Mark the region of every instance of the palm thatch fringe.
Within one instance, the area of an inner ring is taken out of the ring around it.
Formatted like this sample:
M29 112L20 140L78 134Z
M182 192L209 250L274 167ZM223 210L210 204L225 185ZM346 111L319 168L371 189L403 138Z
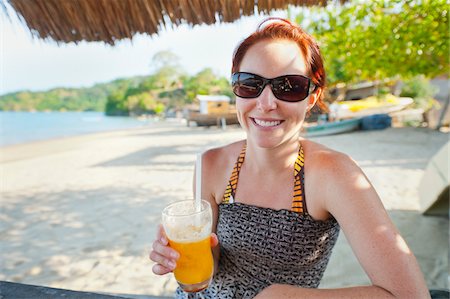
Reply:
M164 27L177 26L184 23L189 25L202 24L212 24L216 22L232 22L243 16L253 15L256 11L267 13L275 9L285 9L290 5L305 6L324 5L329 1L323 0L189 0L6 0L12 7L34 36L43 39L52 39L58 42L102 41L112 45L123 39L130 39L137 33L155 34ZM2 2L3 11L7 11L5 6Z

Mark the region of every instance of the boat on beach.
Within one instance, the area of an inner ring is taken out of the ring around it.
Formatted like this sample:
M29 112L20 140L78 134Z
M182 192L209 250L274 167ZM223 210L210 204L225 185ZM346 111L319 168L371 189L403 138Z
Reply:
M361 122L361 118L356 118L352 119L342 120L332 122L328 122L317 124L312 124L304 123L304 132L302 132L302 135L308 137L312 137L330 135L345 133L351 132L359 129Z
M226 125L230 125L239 124L236 113L231 112L229 113L205 114L200 113L191 111L186 118L188 128L194 123L196 127L197 126L212 126L225 127Z
M396 112L403 110L413 103L413 99L405 97L398 97L391 95L387 95L382 98L371 96L360 100L340 101L332 103L329 107L329 113L327 118L331 121L320 122L320 115L318 122L312 123L306 123L304 126L304 131L303 135L310 137L329 135L352 132L361 129L365 130L380 129L387 127L391 125L390 114Z
M408 97L397 97L392 95L388 95L384 98L380 99L374 96L368 97L364 99L359 100L347 101L342 101L334 103L330 105L330 113L334 119L345 119L362 117L377 114L387 114L403 110L404 109L413 103L413 99Z

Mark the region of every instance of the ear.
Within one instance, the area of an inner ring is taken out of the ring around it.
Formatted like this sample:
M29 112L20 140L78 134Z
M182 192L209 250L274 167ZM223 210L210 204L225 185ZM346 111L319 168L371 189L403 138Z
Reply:
M318 100L321 96L323 92L323 89L321 88L319 88L309 96L308 102L308 106L307 110L310 111L314 106Z

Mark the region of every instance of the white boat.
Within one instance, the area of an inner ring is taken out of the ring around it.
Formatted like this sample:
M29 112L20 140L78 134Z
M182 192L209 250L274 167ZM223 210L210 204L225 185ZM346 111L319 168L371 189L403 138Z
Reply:
M339 103L330 105L330 111L335 119L342 119L355 118L367 116L377 114L387 114L399 111L404 109L413 103L413 99L408 97L395 97L395 101L382 103L378 103L374 105L374 101L368 98L360 100L339 102ZM367 105L367 107L363 106Z

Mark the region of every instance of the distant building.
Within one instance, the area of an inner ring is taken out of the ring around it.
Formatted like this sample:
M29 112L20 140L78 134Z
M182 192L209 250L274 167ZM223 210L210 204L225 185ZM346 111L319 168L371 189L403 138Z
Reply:
M200 114L225 114L229 113L230 109L230 101L231 101L230 97L229 97L225 95L197 95L196 97L198 100L200 104Z
M191 123L195 123L198 126L216 126L226 128L226 125L239 124L236 113L235 106L231 104L231 98L225 95L197 95L196 98L199 103L199 107L192 106L190 107L186 106L185 115L188 127Z

